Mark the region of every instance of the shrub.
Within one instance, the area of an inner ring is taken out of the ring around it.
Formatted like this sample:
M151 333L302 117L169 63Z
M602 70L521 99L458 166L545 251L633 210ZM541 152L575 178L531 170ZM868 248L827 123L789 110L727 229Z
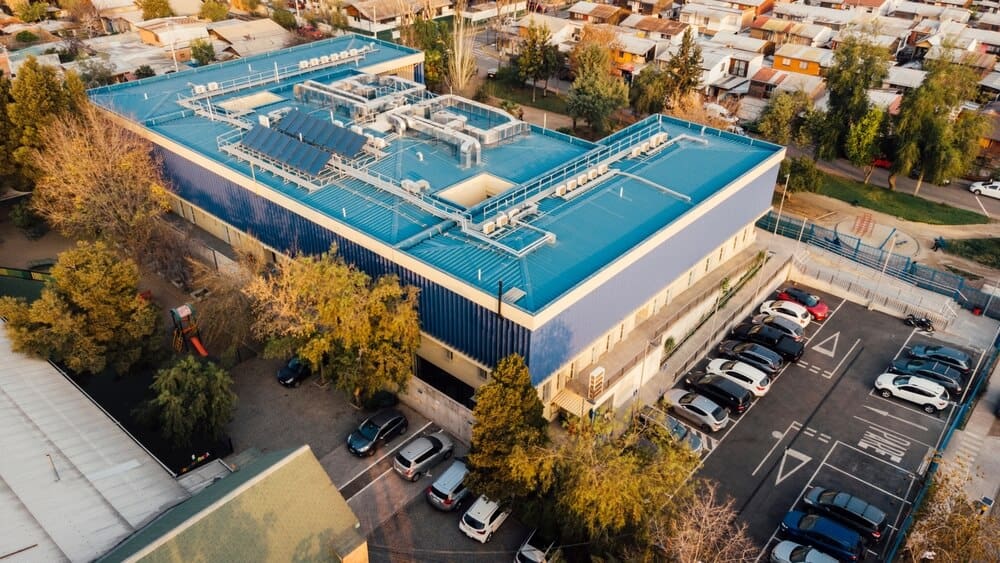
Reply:
M35 34L27 30L25 30L20 32L15 35L15 40L20 43L32 43L38 41L39 37Z

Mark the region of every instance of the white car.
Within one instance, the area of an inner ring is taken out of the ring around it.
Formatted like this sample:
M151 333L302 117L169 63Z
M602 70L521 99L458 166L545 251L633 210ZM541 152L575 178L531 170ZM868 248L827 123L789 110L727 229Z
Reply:
M982 195L994 198L1000 199L1000 181L996 180L990 180L992 181L979 182L975 182L970 185L969 191L978 196Z
M800 304L789 301L779 300L765 301L760 307L759 312L763 314L778 315L790 319L800 326L804 328L809 325L812 317L806 308Z
M707 373L715 374L730 380L748 390L756 397L763 397L769 390L772 382L769 376L762 371L746 363L734 360L720 359L712 359L706 368Z
M795 542L786 540L781 542L775 546L770 555L770 561L773 563L838 563L836 559L812 547L799 544Z
M510 509L502 507L496 502L490 500L486 497L481 495L463 515L459 523L459 528L469 537L485 544L489 542L495 532L510 514Z
M664 400L674 413L695 423L704 430L714 432L723 428L730 422L727 410L706 397L694 392L681 389L670 389L664 395Z
M908 401L921 406L925 412L933 414L947 407L949 403L948 391L941 385L925 378L909 375L904 375L889 373L883 373L876 379L875 387L884 398L895 397Z

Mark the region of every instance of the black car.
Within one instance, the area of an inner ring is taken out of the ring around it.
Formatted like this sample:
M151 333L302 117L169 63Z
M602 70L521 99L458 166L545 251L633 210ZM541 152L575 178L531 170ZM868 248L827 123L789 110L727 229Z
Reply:
M347 447L351 453L358 456L373 456L379 443L387 442L396 437L406 432L408 426L408 422L405 416L395 409L388 409L379 412L363 421L358 428L347 437Z
M719 345L718 351L721 356L730 359L739 360L759 369L771 376L783 366L783 360L779 354L759 344L742 342L735 340L726 340Z
M916 375L935 382L943 386L954 397L960 396L963 390L964 377L960 371L943 363L934 361L910 359L899 359L891 363L889 370L892 373L907 375Z
M833 556L842 561L860 561L864 552L864 546L861 536L855 531L831 519L815 514L809 514L799 511L789 511L780 524L778 535L816 548Z
M743 412L751 405L752 394L749 390L728 379L718 375L703 373L689 374L685 379L686 387L714 401L718 404L728 409L731 414L738 414Z
M912 347L909 351L909 356L913 358L941 362L957 369L965 375L969 374L972 368L971 357L964 352L945 346L935 346L919 345Z
M287 387L298 387L302 381L309 377L313 373L308 363L304 362L298 355L295 355L277 372L277 381L281 384Z
M800 341L804 339L804 333L802 327L792 320L782 316L765 314L760 314L755 316L751 320L751 324L763 324L779 330L787 336L792 337L795 341Z
M804 345L793 338L788 336L779 329L763 324L744 323L733 329L732 336L736 339L760 344L776 352L786 361L796 362L804 352Z
M887 516L885 512L871 504L859 498L844 492L824 488L816 485L808 491L803 498L803 502L813 510L823 513L853 528L876 542L882 539L887 523Z

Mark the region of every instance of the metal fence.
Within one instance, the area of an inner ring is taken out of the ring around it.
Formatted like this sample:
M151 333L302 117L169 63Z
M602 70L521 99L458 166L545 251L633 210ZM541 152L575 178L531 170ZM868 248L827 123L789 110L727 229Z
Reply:
M879 247L863 243L860 238L813 224L806 220L785 216L779 217L772 211L757 221L757 226L765 230L821 248L863 265L882 271L887 275L918 287L951 297L961 306L996 319L1000 319L1000 299L995 299L993 294L971 286L966 279L959 275L920 264L908 257L893 253L891 248L885 248L891 243L888 237Z

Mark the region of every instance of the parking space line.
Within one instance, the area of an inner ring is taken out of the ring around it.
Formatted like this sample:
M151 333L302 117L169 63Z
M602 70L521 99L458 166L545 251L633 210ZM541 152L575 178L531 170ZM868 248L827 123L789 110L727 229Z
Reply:
M904 467L894 464L848 444L838 440L837 443L854 451L901 471L911 478L914 478L915 474Z
M913 328L909 335L895 355L892 361L897 360L904 350L908 348L908 343L916 333L918 329Z
M405 443L404 437L400 436L399 442L383 455L374 462L370 464L345 483L344 485L338 488L338 491L344 489L354 481L363 475L387 457L391 455ZM419 434L432 424L432 421L429 421L409 436L411 437Z
M356 493L349 498L345 499L345 501L349 501L354 498L360 494L368 488L377 482L383 477L390 472L393 471L393 467L389 467L389 468L375 478L370 482L363 487Z
M922 445L929 447L934 447L929 444L904 433L883 426L861 417L855 415L853 418L857 419L886 432L890 432L902 436ZM925 427L916 426L925 430L929 430ZM903 422L914 424L904 420ZM885 411L875 411L880 413ZM892 416L886 413L887 416ZM896 416L891 418L897 418ZM871 408L866 406L866 408Z
M984 358L987 353L983 349L976 364L970 372L970 376L961 396L957 402L959 404L964 403L970 390Z
M805 339L805 343L808 343L815 339L823 329L828 323L831 318L837 313L847 300L843 299L838 305L827 317L814 334ZM810 324L820 324L815 321L811 321Z
M875 392L874 387L868 392L869 396L884 402L897 406L913 413L936 421L943 424L946 422L941 420L939 417L927 413L920 409L915 408L903 403L882 397L882 396ZM949 416L954 407L954 403L949 400Z
M781 435L751 474L751 476L755 476L766 461L791 430L796 430L802 426L797 422L793 421Z
M861 338L858 338L852 345L848 352L844 355L838 364L830 371L831 376L838 371L846 360L851 356L853 352L860 342Z
M872 488L880 492L906 504L910 504L911 503L907 500L891 493L864 480L847 471L845 471L831 464L826 464L826 466L840 473L867 485Z

